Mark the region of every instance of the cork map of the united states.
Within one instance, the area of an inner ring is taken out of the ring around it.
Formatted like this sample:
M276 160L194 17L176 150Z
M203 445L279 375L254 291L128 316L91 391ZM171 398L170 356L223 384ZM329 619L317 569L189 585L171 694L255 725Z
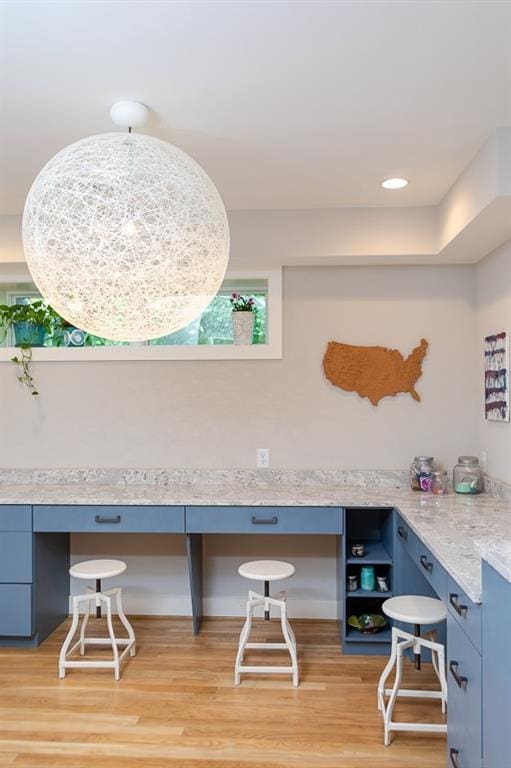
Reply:
M428 342L422 338L420 343L406 358L397 350L379 346L357 346L330 341L323 359L323 366L326 377L334 385L344 390L357 393L361 397L367 397L375 407L383 397L396 395L400 393L409 393L413 399L420 402L421 399L415 388L416 383L422 374L422 362L427 352Z

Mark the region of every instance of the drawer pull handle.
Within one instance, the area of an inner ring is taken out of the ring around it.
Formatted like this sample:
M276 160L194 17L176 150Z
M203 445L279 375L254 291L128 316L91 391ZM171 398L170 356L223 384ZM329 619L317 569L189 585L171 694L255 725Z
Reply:
M433 568L433 564L432 562L428 562L427 557L426 555L421 555L420 558L420 563L425 570L430 573L432 572Z
M251 519L252 524L257 525L255 524L268 525L274 525L278 523L278 517L274 516L270 518L259 518L253 515Z
M451 765L455 768L461 768L460 764L458 761L459 750L458 750L454 748L450 748L449 753Z
M105 517L98 514L96 515L95 516L95 522L97 523L108 524L116 524L121 522L121 515L119 514L113 517Z
M458 669L459 665L457 661L452 660L449 664L449 669L455 681L459 688L467 689L468 680L467 677L461 676L458 673Z
M400 537L401 538L406 541L408 537L408 533L401 525L399 526L398 527L398 534Z
M467 613L468 605L460 604L458 600L458 593L449 593L449 601L453 608L454 608L458 615L463 616Z

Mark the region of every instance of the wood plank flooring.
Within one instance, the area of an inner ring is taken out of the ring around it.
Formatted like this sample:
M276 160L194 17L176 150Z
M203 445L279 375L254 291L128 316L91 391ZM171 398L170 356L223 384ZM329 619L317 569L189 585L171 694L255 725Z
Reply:
M57 655L68 624L64 625L38 649L0 649L0 766L12 768L241 768L377 768L446 768L445 736L437 734L397 733L390 747L383 747L381 717L376 708L376 682L385 662L385 657L342 656L339 649L336 622L299 620L292 621L299 648L301 686L294 690L288 676L246 676L238 689L233 686L233 666L241 619L205 619L200 636L193 638L189 618L133 618L137 641L137 656L125 664L120 682L115 683L111 670L68 670L66 680L57 679ZM400 720L443 722L437 702L402 700L394 711ZM418 679L432 687L435 681L429 664L420 674L408 666L405 681L412 688ZM268 624L256 623L256 639L277 639L279 622ZM255 663L262 659L260 651L252 651L246 659ZM284 659L280 651L266 652L265 661L272 654L276 663ZM88 631L99 634L92 619ZM105 655L105 650L95 649L91 653Z

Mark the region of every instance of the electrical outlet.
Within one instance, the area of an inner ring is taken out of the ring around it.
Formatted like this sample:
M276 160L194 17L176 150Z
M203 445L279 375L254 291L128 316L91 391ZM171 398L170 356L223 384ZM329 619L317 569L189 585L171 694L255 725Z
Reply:
M481 451L480 454L480 459L479 459L482 472L486 474L487 470L487 452L485 451Z
M270 452L268 448L258 448L256 451L256 466L259 468L269 468L270 464Z

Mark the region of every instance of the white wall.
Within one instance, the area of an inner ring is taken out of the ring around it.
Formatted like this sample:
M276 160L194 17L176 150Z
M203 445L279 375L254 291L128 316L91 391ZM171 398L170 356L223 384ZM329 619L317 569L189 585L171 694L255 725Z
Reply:
M0 463L6 467L254 467L256 447L269 447L273 468L405 468L416 453L433 454L450 468L458 454L476 451L476 393L474 345L473 267L457 267L317 268L286 269L284 276L284 359L271 361L194 361L39 363L32 365L41 396L31 399L18 383L12 365L0 365L0 384L3 400L0 429L10 440L0 448ZM320 363L329 339L358 344L380 344L398 348L406 356L423 336L431 343L417 387L423 402L419 404L406 394L382 400L378 407L327 383Z
M484 337L493 333L501 331L511 332L511 240L480 261L476 268L476 322L478 365L478 396L477 405L478 439L479 450L487 452L487 472L491 476L511 484L511 424L486 420L484 410Z
M474 341L473 267L462 267L310 268L284 270L284 360L276 361L85 363L47 363L34 366L41 397L32 399L20 388L10 365L0 365L2 403L0 430L8 439L0 448L3 467L67 467L254 467L256 447L270 447L272 467L290 468L405 468L416 453L432 453L450 468L458 454L476 452L476 396ZM206 538L206 613L242 615L246 584L236 576L237 565L245 559L271 556L292 559L298 570L289 587L292 616L336 617L335 537L212 536ZM123 579L130 613L183 614L190 612L184 542L177 536L73 535L72 540L73 561L98 556L119 556L130 566ZM378 407L330 385L323 376L320 360L330 339L359 344L385 344L409 353L423 335L431 344L417 388L423 400L419 405L408 394L384 399Z
M207 615L244 615L248 583L237 574L237 568L244 561L258 559L288 559L295 565L297 573L286 585L289 598L290 615L296 617L337 618L336 589L336 540L334 536L209 535L204 537L204 610ZM123 586L127 611L133 614L172 615L191 615L191 608L184 537L176 535L84 534L75 534L71 536L72 563L96 557L121 558L128 564L127 572L116 580ZM74 594L79 594L84 586L74 582L71 586Z

